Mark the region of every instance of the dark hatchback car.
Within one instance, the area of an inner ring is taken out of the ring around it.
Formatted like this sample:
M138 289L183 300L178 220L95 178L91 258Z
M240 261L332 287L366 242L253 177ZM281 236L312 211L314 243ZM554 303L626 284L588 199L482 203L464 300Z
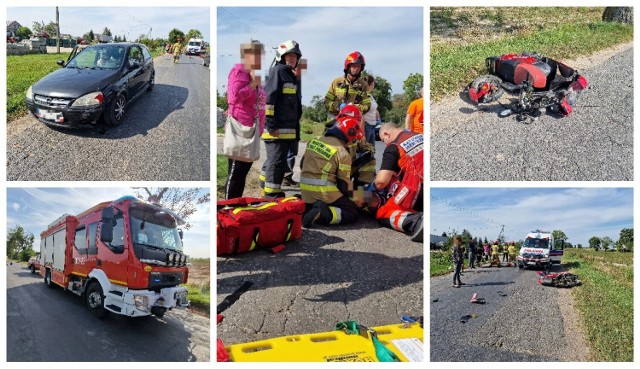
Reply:
M148 49L143 44L129 43L96 44L87 47L71 57L66 63L62 59L57 62L64 67L49 74L30 87L26 94L26 102L32 115L47 125L69 128L93 126L101 119L108 125L119 125L124 119L127 106L146 90L152 90L155 82L155 73L153 59Z

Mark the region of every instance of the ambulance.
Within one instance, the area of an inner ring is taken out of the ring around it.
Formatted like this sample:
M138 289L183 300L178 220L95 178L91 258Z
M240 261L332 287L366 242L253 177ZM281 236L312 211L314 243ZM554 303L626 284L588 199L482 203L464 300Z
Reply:
M545 270L549 270L552 264L560 264L563 255L564 241L562 240L555 241L552 233L538 230L529 233L521 246L519 255L517 257L517 264L520 269L531 267L541 268Z

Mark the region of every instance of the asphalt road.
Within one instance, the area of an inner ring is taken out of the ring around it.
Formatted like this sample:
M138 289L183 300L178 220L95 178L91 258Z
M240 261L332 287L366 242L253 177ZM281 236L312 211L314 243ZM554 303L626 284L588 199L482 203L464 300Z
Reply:
M88 362L114 361L123 362L165 362L210 361L210 318L196 315L186 310L173 309L160 319L153 316L134 319L110 314L103 320L95 318L85 307L82 298L61 288L48 289L38 274L31 274L24 264L7 265L7 361Z
M445 180L492 181L629 181L633 180L633 47L628 47L622 51L601 58L593 57L583 65L567 64L577 68L589 81L589 88L581 94L571 116L562 118L545 115L529 125L518 123L513 115L502 119L496 114L503 109L498 103L487 104L492 108L483 112L463 98L451 99L431 107L431 179L435 181ZM508 106L509 99L506 93L500 101Z
M155 58L156 84L152 92L146 92L128 107L128 115L120 126L105 130L101 128L74 130L49 128L29 115L9 123L7 129L7 180L34 181L91 181L95 180L106 181L124 180L131 181L208 181L210 177L210 69L202 66L202 58L182 56L179 64L174 65L169 54Z
M570 332L565 332L559 299L560 290L537 284L537 270L522 270L512 267L471 269L466 269L461 281L467 284L459 288L452 288L452 274L430 278L430 308L431 361L438 362L463 361L489 362L504 361L510 362L573 361L575 356L567 342L576 339ZM469 303L473 293L478 293L478 297L487 299L485 305ZM461 317L477 313L477 318L471 318L465 323L461 323ZM559 271L561 267L555 266L551 271ZM499 291L507 295L502 296Z
M217 336L227 345L249 342L288 335L331 331L338 321L355 320L366 326L376 326L400 323L400 315L422 316L424 311L423 298L423 244L411 242L406 235L379 226L375 219L364 217L353 225L334 227L320 226L304 230L301 239L288 243L285 250L276 255L261 250L238 256L217 258L217 304L248 280L255 284L222 314L226 317L217 327ZM252 170L259 170L266 156L263 150L260 161L254 163ZM287 196L300 192L292 188L284 187ZM301 142L297 162L303 154L306 143ZM293 179L299 179L299 167L296 163Z

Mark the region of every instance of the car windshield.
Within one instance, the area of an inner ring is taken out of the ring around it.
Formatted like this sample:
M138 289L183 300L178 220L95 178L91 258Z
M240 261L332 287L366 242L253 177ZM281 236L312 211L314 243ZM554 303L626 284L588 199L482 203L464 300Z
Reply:
M524 247L545 249L549 248L549 239L533 238L527 238L524 243Z
M96 45L96 46L89 47L75 56L66 66L68 68L117 69L121 66L124 59L125 51L125 47L119 46Z
M200 42L192 41L187 45L192 46L200 46Z
M131 207L130 212L131 236L134 244L156 248L182 250L182 242L177 228L176 219L168 213L157 207L139 204Z

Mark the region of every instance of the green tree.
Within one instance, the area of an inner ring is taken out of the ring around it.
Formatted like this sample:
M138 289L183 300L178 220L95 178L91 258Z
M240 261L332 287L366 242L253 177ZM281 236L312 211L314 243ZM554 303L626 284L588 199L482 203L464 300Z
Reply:
M594 236L590 238L588 242L589 242L589 247L595 249L593 250L598 251L599 250L601 246L601 242L599 238L596 236Z
M105 27L102 33L104 35L108 36L112 36L112 34L109 28Z
M226 111L228 108L228 103L226 90L222 96L218 90L216 91L217 99L217 107L222 109ZM303 111L303 115L304 117L304 113Z
M32 34L32 30L25 26L20 26L16 32L16 36L20 37L21 39L25 39L29 38Z
M311 121L319 123L327 121L328 115L323 103L323 97L318 95L314 95L311 100L310 106L303 106L303 112L302 116L307 119Z
M122 40L122 42L127 42L127 40L126 35L123 35Z
M600 240L601 246L604 251L607 251L613 243L612 239L610 237L606 236L605 237L601 237Z
M393 105L392 100L392 88L390 83L384 78L380 76L374 76L375 80L375 87L372 94L378 105L378 110L381 117L386 118L387 112L392 109ZM363 76L367 76L367 73L363 71Z
M173 44L177 42L178 37L182 38L183 42L185 39L185 37L184 32L181 31L175 28L170 31L168 36L169 42Z
M403 89L406 96L409 102L417 99L421 97L420 92L424 85L423 78L423 74L419 73L411 73L403 83Z
M565 233L561 230L554 230L553 232L552 230L552 235L555 240L561 240L565 241L569 239L568 238Z
M25 232L23 226L17 225L16 226L8 230L7 237L7 258L23 261L27 261L35 253L32 248L34 241L34 235L30 232Z
M196 38L201 39L203 38L203 34L197 29L190 29L187 33L185 37L186 42L187 41L192 38Z
M633 251L633 228L625 228L620 231L620 234L618 242L620 246L619 251L625 249L628 251Z
M57 26L55 22L51 21L49 23L45 25L44 22L33 22L33 33L37 35L49 37L58 35L57 34Z
M390 122L396 124L403 124L406 116L406 111L408 106L408 102L407 102L404 94L394 94L392 100L392 107L383 117L385 122Z
M91 29L87 35L86 33L86 39L91 42L93 42L95 39L95 35L92 29Z
M197 211L197 204L210 203L210 192L200 196L201 188L174 188L162 187L158 188L142 187L134 187L137 197L162 206L171 210L177 214L181 218L185 221L184 228L188 230L192 225L186 220Z

